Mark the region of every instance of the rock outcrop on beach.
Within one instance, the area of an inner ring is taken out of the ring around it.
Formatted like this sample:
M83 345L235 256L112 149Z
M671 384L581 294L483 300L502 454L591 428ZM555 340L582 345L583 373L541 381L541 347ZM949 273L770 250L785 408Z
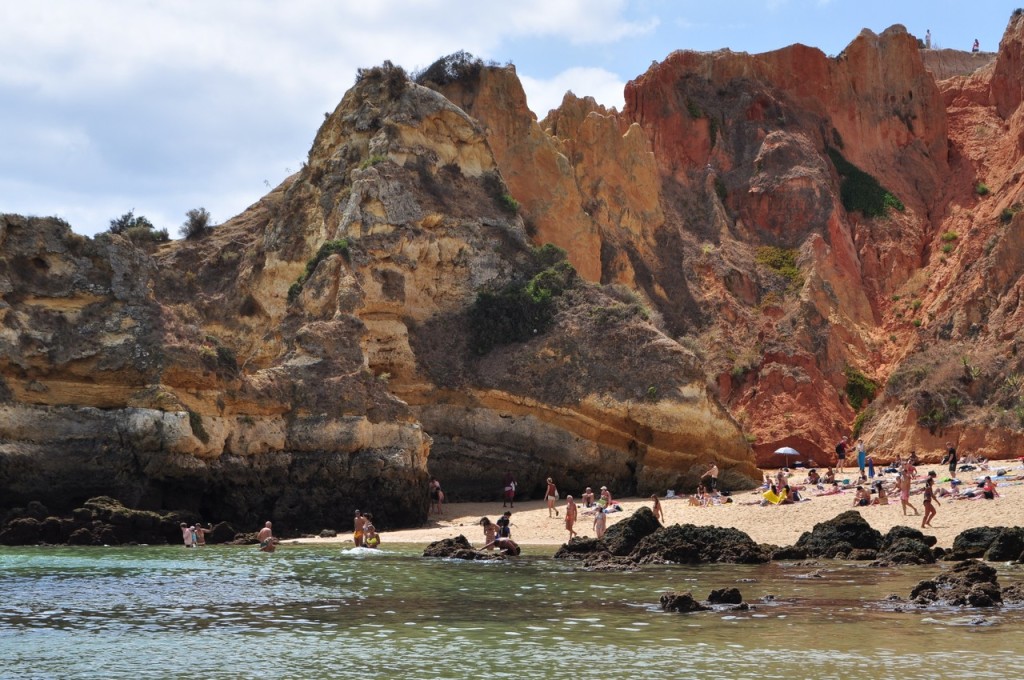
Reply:
M532 114L514 67L487 66L463 54L440 60L413 81L391 63L364 70L318 131L304 167L240 215L196 237L155 246L118 233L83 239L59 220L0 215L0 502L9 508L37 501L64 512L101 493L143 510L180 509L250 527L272 518L283 535L350 526L355 508L373 511L381 528L416 525L427 517L427 476L440 476L450 500L496 499L506 470L517 476L520 496L539 497L549 475L566 491L601 482L623 495L693 488L708 463L718 462L720 487L749 488L780 445L794 446L808 462L829 463L836 438L852 429L867 438L877 463L914 449L928 462L954 437L961 450L1002 458L1024 445L1024 309L1018 303L1024 287L1024 173L1024 13L1014 12L995 56L923 50L903 26L861 33L836 57L799 44L762 54L676 51L626 84L622 112L571 93L541 121ZM850 546L864 558L880 548Z
M959 561L978 558L995 562L1024 562L1024 527L977 527L963 532L956 537L946 559Z

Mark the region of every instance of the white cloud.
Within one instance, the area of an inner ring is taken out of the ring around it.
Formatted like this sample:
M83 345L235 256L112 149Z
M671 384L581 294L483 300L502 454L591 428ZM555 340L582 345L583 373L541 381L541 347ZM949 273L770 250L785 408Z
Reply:
M581 97L592 96L600 104L622 110L624 103L624 81L616 74L600 68L575 67L566 70L548 79L538 79L520 73L519 76L527 95L527 103L539 119L543 119L551 109L557 108L568 90Z

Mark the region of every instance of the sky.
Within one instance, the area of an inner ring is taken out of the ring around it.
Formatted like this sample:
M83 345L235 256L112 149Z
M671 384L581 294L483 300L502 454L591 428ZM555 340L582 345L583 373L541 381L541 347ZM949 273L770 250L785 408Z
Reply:
M62 217L79 233L91 235L108 229L110 220L131 210L176 236L188 210L205 206L216 224L237 215L302 165L325 113L333 110L354 82L356 70L389 60L414 72L440 57L463 49L485 60L515 64L532 109L541 119L569 91L621 109L624 84L677 49L761 53L800 43L837 55L865 28L878 33L897 23L921 39L930 29L934 47L968 50L976 37L983 51L995 51L1013 11L1023 0L533 0L499 2L451 0L123 0L0 0L0 213Z

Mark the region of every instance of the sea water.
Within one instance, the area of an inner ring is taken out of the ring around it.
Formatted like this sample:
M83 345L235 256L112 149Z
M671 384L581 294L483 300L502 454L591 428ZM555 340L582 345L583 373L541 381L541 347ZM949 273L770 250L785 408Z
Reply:
M916 581L936 575L943 566L875 568L863 563L832 562L758 565L649 566L635 572L587 572L576 563L552 559L550 549L504 562L469 562L423 558L419 547L391 545L379 552L336 547L284 545L271 555L249 547L40 547L0 549L0 678L687 678L1012 677L1024 667L1024 609L924 610L885 599L891 592L906 597ZM660 611L659 598L666 591L689 591L703 601L713 589L737 587L752 608L683 614ZM999 566L1002 586L1024 579L1020 567Z

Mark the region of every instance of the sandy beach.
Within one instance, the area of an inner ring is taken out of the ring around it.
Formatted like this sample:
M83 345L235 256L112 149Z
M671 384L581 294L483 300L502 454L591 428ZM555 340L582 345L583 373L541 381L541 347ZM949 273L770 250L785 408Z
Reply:
M783 546L795 543L802 533L846 510L853 509L856 470L846 469L846 474L837 475L837 480L849 479L851 483L842 494L816 497L814 489L808 489L810 501L790 505L764 506L756 504L761 498L760 492L740 491L732 495L733 503L703 507L691 506L686 496L669 499L660 496L667 526L686 523L737 528L758 542ZM997 482L999 496L995 499L958 500L941 498L932 527L923 531L937 538L939 546L948 548L959 533L974 526L1024 526L1024 482L1012 478L1024 474L1024 467L1017 460L992 462L990 471L958 472L962 491L976 489L975 481L990 473ZM483 545L483 534L478 522L484 515L495 521L504 511L500 502L445 504L442 516L432 515L430 521L420 528L382 532L382 543L426 544L438 540L463 535L476 547ZM512 536L522 546L559 546L569 539L564 523L564 493L571 492L578 501L580 490L562 490L563 498L556 504L561 516L549 518L546 504L543 500L516 501L512 517ZM897 493L891 497L889 505L856 508L872 527L884 533L897 524L920 528L921 518L910 513L904 516ZM653 505L650 498L614 498L624 511L608 514L608 527L629 516L639 507ZM344 533L335 538L308 538L287 540L281 543L352 543L351 533ZM580 536L594 537L593 516L585 515L582 506L575 529ZM946 466L926 465L918 468L918 477L935 469L941 488L950 488ZM916 481L910 503L922 512L921 483ZM791 483L803 483L807 471L797 468L790 479ZM998 468L1007 471L1003 482L994 473ZM883 476L890 480L896 475Z

